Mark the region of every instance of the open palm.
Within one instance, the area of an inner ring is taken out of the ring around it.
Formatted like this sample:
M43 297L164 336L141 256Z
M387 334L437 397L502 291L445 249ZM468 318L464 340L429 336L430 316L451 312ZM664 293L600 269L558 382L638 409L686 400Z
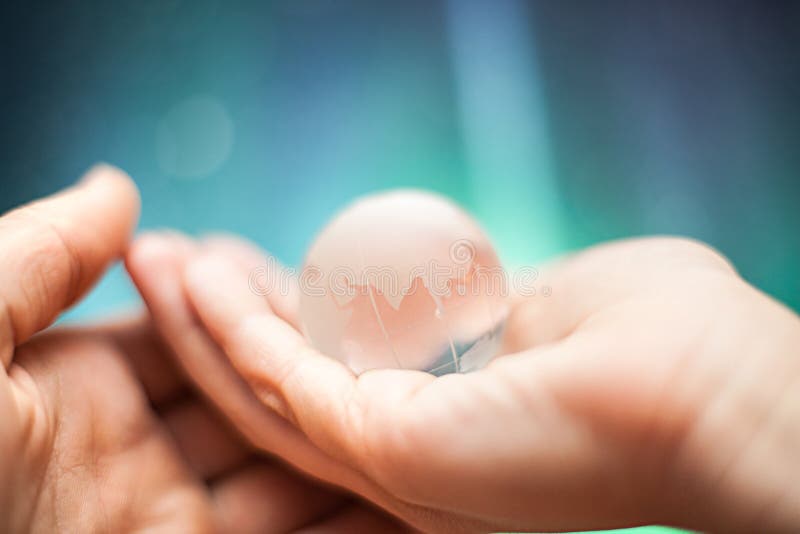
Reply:
M263 259L258 251L228 238L197 245L180 236L143 237L130 253L127 264L163 329L172 333L173 347L200 387L257 447L271 452L315 476L358 493L419 528L432 531L567 530L664 523L701 529L790 531L800 524L800 494L791 482L800 472L793 452L798 444L800 322L796 315L742 281L723 257L699 243L672 238L634 240L596 247L551 267L541 281L552 286L552 296L519 300L508 318L505 355L479 372L435 378L427 373L403 370L373 370L356 376L340 363L312 349L298 330L295 296L274 294L265 299L248 290L248 273ZM163 297L170 284L174 293L171 301Z
M543 281L552 287L552 295L519 301L508 318L507 354L477 373L439 377L408 370L372 370L355 377L344 365L312 349L298 330L294 297L275 294L264 300L248 290L248 275L260 254L243 244L219 239L198 246L179 236L143 238L130 253L128 266L165 332L189 332L196 344L177 341L172 346L201 388L258 447L272 452L320 478L357 492L421 529L434 531L507 530L570 530L634 525L657 522L714 530L790 530L800 524L800 495L790 482L800 471L791 443L798 444L800 358L800 322L794 314L743 282L721 256L703 245L680 239L661 238L622 242L594 248L548 269ZM185 290L167 301L157 279L182 276Z

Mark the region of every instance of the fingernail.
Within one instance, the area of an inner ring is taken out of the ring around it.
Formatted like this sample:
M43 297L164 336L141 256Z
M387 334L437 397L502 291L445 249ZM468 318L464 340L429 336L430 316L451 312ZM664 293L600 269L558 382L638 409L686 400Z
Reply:
M111 174L122 174L122 171L118 168L104 162L99 162L88 169L81 178L76 182L80 185L87 185L102 179Z

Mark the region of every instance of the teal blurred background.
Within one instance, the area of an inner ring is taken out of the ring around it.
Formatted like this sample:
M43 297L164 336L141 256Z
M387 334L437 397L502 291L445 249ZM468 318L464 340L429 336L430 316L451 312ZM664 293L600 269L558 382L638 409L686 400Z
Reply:
M0 211L68 185L96 160L120 165L134 177L143 194L142 228L174 227L194 234L223 229L251 237L288 264L297 264L314 234L334 211L359 194L391 187L421 187L445 193L476 214L492 236L508 266L539 263L548 257L610 239L643 234L683 234L709 242L731 258L746 279L798 310L800 301L800 6L794 2L634 2L410 1L398 2L302 0L246 3L166 0L120 3L93 1L70 4L6 3L0 10ZM118 267L70 318L102 317L136 305L137 296Z

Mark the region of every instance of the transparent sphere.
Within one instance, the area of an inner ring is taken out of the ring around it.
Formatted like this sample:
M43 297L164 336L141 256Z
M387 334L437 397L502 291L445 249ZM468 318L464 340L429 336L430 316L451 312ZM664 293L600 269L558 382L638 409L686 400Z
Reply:
M306 335L319 350L344 362L357 373L376 368L398 368L422 370L437 374L472 371L483 367L498 351L507 312L505 298L507 281L491 243L473 219L455 204L443 197L422 191L400 190L365 197L356 201L341 212L324 228L310 248L300 278L301 292L300 315Z

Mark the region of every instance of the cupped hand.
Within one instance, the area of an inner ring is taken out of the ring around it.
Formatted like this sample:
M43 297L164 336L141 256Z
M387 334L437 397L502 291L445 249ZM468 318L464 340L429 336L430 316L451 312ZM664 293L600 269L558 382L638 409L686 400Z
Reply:
M146 316L98 326L59 328L34 336L91 286L112 260L124 254L138 213L138 193L130 180L112 167L94 168L84 182L61 194L14 211L0 218L0 420L0 532L281 532L323 527L346 532L364 525L376 528L393 527L393 521L344 495L297 476L279 462L259 456L204 402L194 395Z
M800 527L800 492L792 482L800 475L797 447L800 443L800 321L796 315L745 283L722 257L702 244L671 238L633 240L596 247L551 267L540 281L553 289L550 297L538 296L518 301L509 316L506 335L507 354L476 373L440 377L409 370L372 370L355 377L345 366L310 347L299 331L295 296L274 292L265 299L249 290L249 275L264 257L242 243L218 239L198 245L179 236L144 237L129 253L128 266L153 314L190 376L255 446L273 453L312 475L356 492L420 529L434 531L591 529L663 523L699 529L737 531L792 531ZM164 273L183 278L183 290L169 287Z

